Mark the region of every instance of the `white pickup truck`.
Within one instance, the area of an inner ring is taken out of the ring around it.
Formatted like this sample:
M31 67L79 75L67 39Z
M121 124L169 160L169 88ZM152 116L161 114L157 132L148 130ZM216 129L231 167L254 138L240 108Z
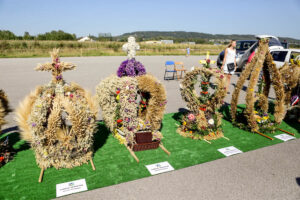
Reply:
M275 63L278 68L284 65L285 62L290 63L290 61L291 59L296 60L300 60L300 49L271 49L270 52L273 57L273 59Z

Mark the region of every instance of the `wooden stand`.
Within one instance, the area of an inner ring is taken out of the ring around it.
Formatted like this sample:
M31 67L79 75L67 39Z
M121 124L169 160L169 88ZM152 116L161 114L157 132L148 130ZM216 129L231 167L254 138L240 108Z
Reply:
M132 148L129 146L125 144L124 144L130 153L132 157L136 160L137 163L139 163L139 160L135 154ZM159 146L164 152L170 156L171 153L161 144L159 144Z
M171 153L161 144L159 144L159 147L166 153L170 156Z
M139 162L139 160L136 156L134 152L128 145L124 144L130 153L134 158L137 162L138 164Z
M38 179L39 183L41 183L43 179L44 169L45 168L41 168L40 176L39 177L39 181Z
M92 168L95 172L96 169L92 159L90 159L91 164L92 166Z
M42 182L45 169L43 168L41 168L41 170L38 182L41 183ZM95 172L96 169L92 159L90 159L91 164L92 166L92 168Z
M278 128L278 130L279 130L293 136L295 136L295 134L293 133L291 133L282 129Z
M275 140L274 139L264 134L257 131L255 131L256 133L267 138L271 140Z

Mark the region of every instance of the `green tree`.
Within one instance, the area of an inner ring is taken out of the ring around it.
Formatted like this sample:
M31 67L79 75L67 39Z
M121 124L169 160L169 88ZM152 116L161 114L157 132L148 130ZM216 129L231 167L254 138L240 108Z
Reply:
M10 31L6 30L0 30L0 40L13 40L17 39L16 35Z

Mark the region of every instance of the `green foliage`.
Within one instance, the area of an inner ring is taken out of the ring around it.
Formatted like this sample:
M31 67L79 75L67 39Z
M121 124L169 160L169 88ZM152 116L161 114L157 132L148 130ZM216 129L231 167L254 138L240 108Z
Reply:
M17 39L17 36L13 33L11 31L5 30L0 30L0 40L13 40Z
M61 30L57 31L46 32L45 34L39 34L37 37L38 40L76 40L76 35L74 34L67 33Z

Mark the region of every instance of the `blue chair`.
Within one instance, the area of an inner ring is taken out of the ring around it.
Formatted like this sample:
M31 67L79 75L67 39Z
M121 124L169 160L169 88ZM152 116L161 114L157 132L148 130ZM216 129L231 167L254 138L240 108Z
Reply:
M165 64L165 69L164 80L174 80L176 71L175 68L175 62L173 61L166 61ZM170 73L172 73L172 76L166 76Z

